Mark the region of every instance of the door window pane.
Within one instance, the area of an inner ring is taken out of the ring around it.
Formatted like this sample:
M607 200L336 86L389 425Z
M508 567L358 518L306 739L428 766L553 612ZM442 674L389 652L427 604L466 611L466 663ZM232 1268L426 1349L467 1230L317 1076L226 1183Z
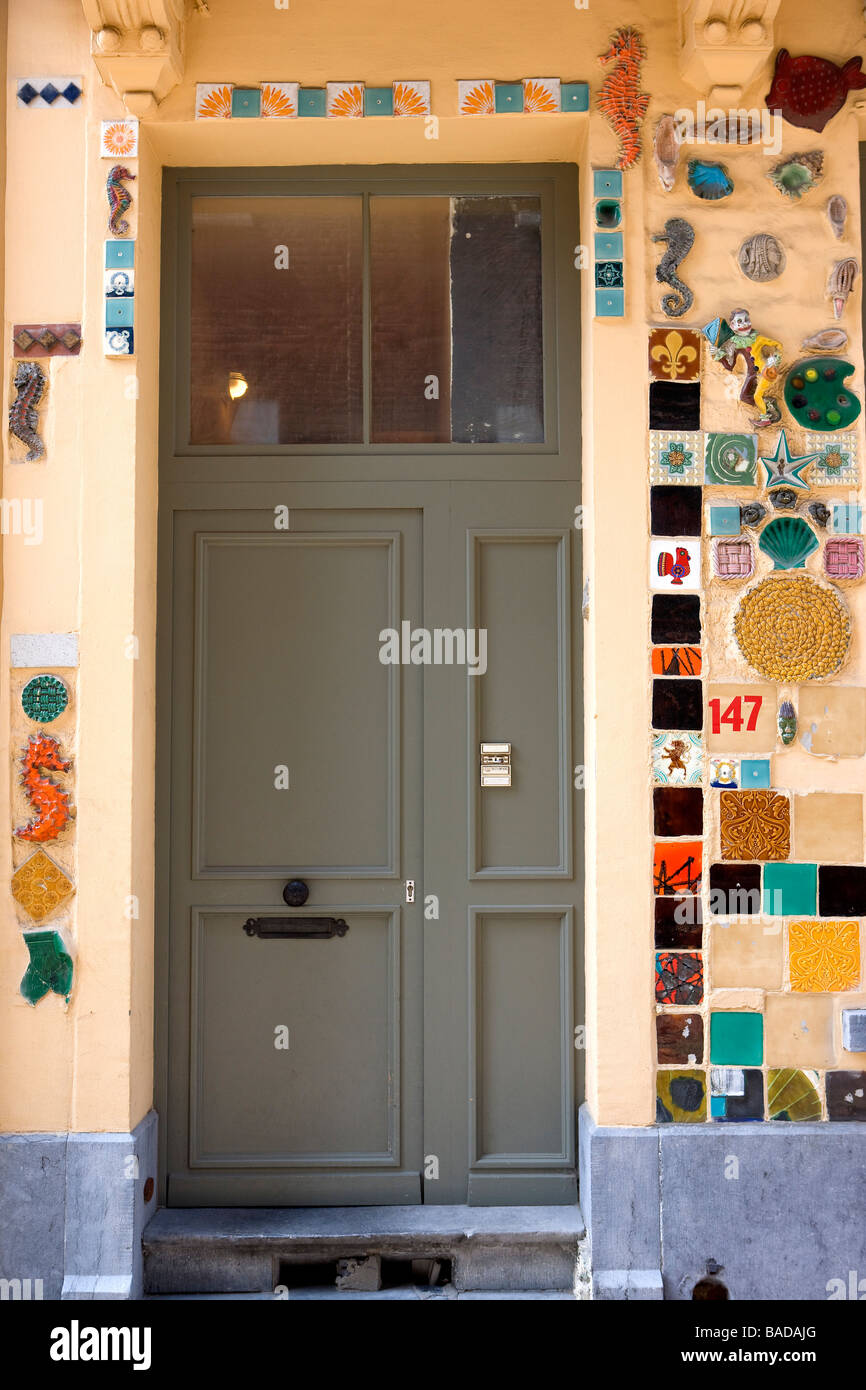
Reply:
M371 198L372 442L534 443L544 440L541 236L541 201L534 197L382 197Z
M363 434L362 295L362 199L358 197L200 197L193 199L191 291L191 443L200 444L361 442Z

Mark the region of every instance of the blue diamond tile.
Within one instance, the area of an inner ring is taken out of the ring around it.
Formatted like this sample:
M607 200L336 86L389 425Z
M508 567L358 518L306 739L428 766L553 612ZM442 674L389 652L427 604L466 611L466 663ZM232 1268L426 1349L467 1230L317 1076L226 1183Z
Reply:
M52 104L60 94L59 89L55 87L53 83L49 82L41 89L39 94L48 105Z
M70 104L74 104L78 100L82 93L82 89L76 84L71 82L62 90L61 94Z
M28 106L39 94L37 90L29 82L25 82L18 87L17 95L19 100L23 101Z

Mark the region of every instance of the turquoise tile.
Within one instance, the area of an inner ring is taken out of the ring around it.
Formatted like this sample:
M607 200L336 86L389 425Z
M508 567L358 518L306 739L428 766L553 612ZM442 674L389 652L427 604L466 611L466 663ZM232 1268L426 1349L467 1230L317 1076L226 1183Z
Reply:
M133 327L134 300L132 296L127 298L106 300L105 309L105 325L107 329L122 327Z
M589 107L589 88L587 82L576 82L574 83L562 83L561 88L561 111L587 111Z
M623 237L621 232L596 232L594 238L594 251L596 260L623 260Z
M107 240L105 244L105 268L119 268L130 269L134 264L135 241Z
M300 88L298 96L298 116L303 117L325 117L327 109L326 92L325 88L317 88L308 89Z
M624 288L596 288L595 314L599 317L622 317L624 313Z
M771 785L770 776L770 759L741 759L740 788L752 788L769 789Z
M501 83L497 82L494 89L496 113L523 112L523 83Z
M614 199L604 199L597 202L595 206L595 221L597 226L606 230L612 230L620 225L622 216L620 203Z
M735 536L740 534L741 528L740 511L738 506L710 506L709 512L710 534L714 536Z
M710 1096L710 1111L711 1117L716 1118L725 1117L727 1096Z
M724 1011L710 1011L710 1060L713 1065L760 1066L763 1061L763 1015L756 1012Z
M368 88L364 89L364 116L392 116L394 112L393 89L389 87L385 88Z
M620 170L614 169L594 169L593 174L593 193L596 198L610 196L618 198L622 196L622 174Z
M817 904L817 864L774 863L763 865L763 911L769 915L784 916L815 916Z
M232 118L259 117L261 113L261 91L257 88L244 88L234 87L231 96L231 112Z
M833 531L838 534L860 534L862 527L862 514L860 506L856 504L838 504L833 505Z

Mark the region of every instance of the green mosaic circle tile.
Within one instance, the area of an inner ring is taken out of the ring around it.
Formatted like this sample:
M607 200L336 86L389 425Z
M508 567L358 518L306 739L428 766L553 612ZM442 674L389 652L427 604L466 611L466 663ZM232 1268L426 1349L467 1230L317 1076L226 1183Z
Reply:
M43 674L32 678L23 689L21 696L21 703L27 717L40 724L50 723L60 716L67 708L69 697L67 688L63 681L53 675Z

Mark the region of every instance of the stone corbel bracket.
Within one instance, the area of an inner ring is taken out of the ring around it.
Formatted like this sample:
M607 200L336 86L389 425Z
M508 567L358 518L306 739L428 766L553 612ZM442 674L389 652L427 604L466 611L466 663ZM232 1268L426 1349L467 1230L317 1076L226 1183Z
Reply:
M769 60L774 48L773 24L781 0L679 0L680 44L680 72L684 80L706 97L712 105L727 109L738 104L743 94Z
M102 80L116 91L130 114L143 119L154 114L158 105L183 78L185 22L190 0L82 0L85 17L92 31L91 54Z

